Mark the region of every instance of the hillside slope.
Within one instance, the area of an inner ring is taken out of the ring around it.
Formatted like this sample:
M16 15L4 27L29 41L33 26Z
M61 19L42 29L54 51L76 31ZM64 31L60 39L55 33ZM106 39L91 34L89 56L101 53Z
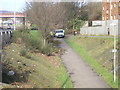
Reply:
M11 87L24 88L63 88L61 87L67 88L71 88L72 86L71 80L70 80L68 75L59 57L57 56L47 56L40 53L36 53L30 52L29 51L26 53L23 52L24 48L24 45L13 43L8 46L4 48L3 55L3 62L2 60L3 66L3 83L7 83L5 84L3 84L3 88ZM10 71L14 71L15 74L11 76L8 75L9 70ZM25 54L24 56L21 54Z

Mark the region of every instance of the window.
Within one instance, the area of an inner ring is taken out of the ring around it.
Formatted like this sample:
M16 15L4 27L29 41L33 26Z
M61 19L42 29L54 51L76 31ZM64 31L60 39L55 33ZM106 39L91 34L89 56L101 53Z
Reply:
M116 4L114 4L114 7L116 7Z
M104 17L104 20L106 20L106 17Z
M114 14L114 19L116 19L116 16Z
M108 16L107 19L108 21Z
M113 16L111 16L111 20L113 20Z
M104 18L103 16L103 20L106 20Z
M120 1L119 3L119 9L120 7Z
M104 6L103 9L104 10L105 10Z
M106 10L107 15L109 12L109 10Z
M111 10L113 7L113 5L111 5Z

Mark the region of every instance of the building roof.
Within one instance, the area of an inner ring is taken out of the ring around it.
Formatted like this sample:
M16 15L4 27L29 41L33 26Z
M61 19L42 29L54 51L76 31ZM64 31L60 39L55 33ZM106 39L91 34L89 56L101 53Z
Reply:
M0 13L13 13L13 11L12 11L0 10Z
M0 13L0 18L3 18L5 17L8 18L6 17L10 18L14 17L14 12L13 11L9 11L1 10ZM15 13L15 17L25 17L25 15L23 13L17 12Z

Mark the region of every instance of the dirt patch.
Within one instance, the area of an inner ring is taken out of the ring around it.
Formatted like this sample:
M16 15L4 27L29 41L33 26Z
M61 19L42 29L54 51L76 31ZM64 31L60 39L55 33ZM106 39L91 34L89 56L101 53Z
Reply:
M44 58L49 61L49 62L53 64L57 67L60 67L61 63L59 60L55 60L58 59L57 57L53 56L48 56L44 54L39 53L35 53L36 55Z

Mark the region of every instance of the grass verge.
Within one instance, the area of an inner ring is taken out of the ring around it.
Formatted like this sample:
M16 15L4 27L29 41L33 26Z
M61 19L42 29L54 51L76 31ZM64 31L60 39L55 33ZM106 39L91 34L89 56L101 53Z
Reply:
M3 88L72 88L73 86L68 74L65 68L58 55L54 56L48 56L39 52L33 52L32 50L26 49L26 45L22 42L18 43L18 40L17 38L17 42L12 43L4 48L3 53L3 58L2 62L3 66L2 68L3 70L2 74L3 84ZM38 31L30 31L31 36L37 41L38 41L40 37L39 36ZM13 75L9 75L8 73L9 71L13 71L14 73ZM39 47L41 47L40 44ZM17 36L15 37L18 38ZM20 36L19 38L21 38Z
M72 83L67 73L65 68L60 60L61 59L57 56L47 56L40 53L35 53L27 52L30 56L30 58L26 58L26 57L20 55L20 51L21 51L23 47L22 47L18 44L12 43L12 44L7 47L6 47L4 51L5 55L3 59L3 83L7 83L7 85L3 85L3 87L12 87L14 86L16 88L73 88ZM11 70L15 72L15 75L11 76L8 76L7 73Z
M94 37L95 38L89 37L90 38L84 37L73 37L75 38L67 39L66 38L66 42L81 56L100 76L103 77L103 78L108 85L113 88L118 88L118 78L115 84L113 81L113 74L109 71L109 67L108 64L110 63L108 59L109 58L111 58L109 52L110 54L110 48L112 48L113 44L113 40L108 38L109 39L104 38L100 38ZM108 55L106 56L103 55Z

